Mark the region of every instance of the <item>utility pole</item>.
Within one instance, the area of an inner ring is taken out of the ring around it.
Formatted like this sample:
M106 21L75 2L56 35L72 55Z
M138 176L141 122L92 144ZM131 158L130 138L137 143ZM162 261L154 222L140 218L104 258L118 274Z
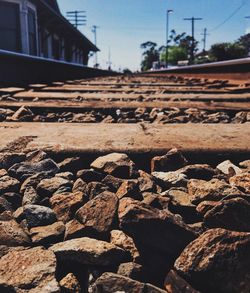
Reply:
M107 64L108 66L108 70L111 71L111 64L112 66L111 57L111 51L109 46L108 55L108 60Z
M191 21L192 29L192 43L191 54L190 59L192 65L194 62L194 54L195 44L194 31L194 27L195 21L200 20L202 20L202 18L197 18L194 17L190 18L184 18L184 20Z
M169 35L169 14L174 12L172 11L174 10L167 10L166 28L166 48L165 61L165 65L166 63L165 67L168 68L168 53L169 45L168 47Z
M66 12L67 18L73 25L74 26L78 29L78 26L86 25L86 11L69 11L67 13Z
M99 27L95 25L92 26L92 31L94 35L94 43L96 47L97 45L97 30ZM95 66L99 65L98 64L98 59L97 52L95 52Z
M207 32L207 28L205 28L203 33L200 35L203 35L203 40L202 38L203 44L203 50L205 53L206 49L206 46L207 36L209 36L209 33Z

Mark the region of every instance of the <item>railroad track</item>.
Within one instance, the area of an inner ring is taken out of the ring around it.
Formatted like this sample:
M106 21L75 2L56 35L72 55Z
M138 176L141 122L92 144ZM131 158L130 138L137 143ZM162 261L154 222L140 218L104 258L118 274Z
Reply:
M52 289L47 292L59 292L59 288L64 288L65 292L101 293L120 292L170 293L175 292L195 293L204 292L236 293L249 291L250 200L249 196L250 190L250 91L249 80L189 77L162 73L153 74L72 80L47 84L33 84L23 87L0 87L0 96L0 291L10 289L27 291L33 288L43 291L49 282ZM30 273L30 278L24 278L22 271L25 265ZM199 263L199 272L193 265Z

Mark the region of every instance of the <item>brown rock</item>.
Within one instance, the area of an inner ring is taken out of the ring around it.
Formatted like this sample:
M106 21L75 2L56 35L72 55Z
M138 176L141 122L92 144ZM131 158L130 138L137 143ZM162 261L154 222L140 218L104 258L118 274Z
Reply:
M97 158L93 163L92 161L91 168L92 168L98 171L99 171L115 176L113 177L124 178L130 178L132 174L133 170L134 164L129 158L126 154L115 153L111 153L111 154Z
M250 170L250 160L246 160L239 163L240 168L241 167L244 168L244 171Z
M40 150L34 150L36 151L29 152L26 156L26 161L34 163L37 163L46 159L48 159L48 156L44 151Z
M72 187L72 182L66 179L59 177L52 177L54 178L47 179L43 179L37 186L37 190L40 195L44 197L49 196L50 196L60 188L63 187Z
M245 232L250 232L250 204L245 200L241 198L235 198L228 200L224 200L220 202L217 202L217 205L208 211L204 216L204 222L207 227L212 228L224 228L229 230Z
M68 240L83 237L86 235L86 231L85 226L78 221L79 220L74 219L65 224L67 225L64 226L66 227L65 234L65 240Z
M77 220L85 226L86 231L91 235L101 235L99 236L105 235L117 226L117 219L118 199L116 195L112 193L108 192L104 192L85 204L84 206L77 211L75 216Z
M195 237L194 232L182 221L180 216L176 216L165 210L159 210L149 206L144 203L129 198L125 198L120 201L119 210L120 227L126 234L132 237L141 257L142 261L140 262L143 266L149 282L158 286L162 285L167 272L170 270L175 260L186 245L192 241Z
M27 292L36 293L40 292L49 293L59 293L60 289L55 277L56 267L56 258L53 252L38 247L33 249L24 250L12 251L7 254L0 259L0 286L6 287L13 290L11 291L5 291L8 292Z
M107 175L102 181L103 184L109 188L109 190L116 193L117 191L124 181L123 179L117 178L111 175Z
M170 199L164 196L159 195L159 194L148 192L144 192L143 195L143 200L142 202L154 208L160 209L161 210L168 209L169 207Z
M87 186L85 191L89 199L90 200L94 199L96 196L104 192L109 190L108 186L102 183L98 182L89 182Z
M149 284L142 283L120 275L112 273L104 273L101 277L97 279L93 287L93 292L96 293L127 292L132 293L166 293L166 291Z
M8 175L7 171L4 169L0 169L0 178L5 176Z
M191 287L191 285L189 284L174 271L172 269L168 274L165 280L165 286L167 293L199 293L198 291Z
M33 187L35 190L37 186L43 179L45 179L49 177L47 173L43 172L39 173L38 173L27 178L22 184L20 190L21 193L25 193L23 192L29 187Z
M138 200L142 200L143 199L138 187L138 183L133 181L124 181L119 188L116 193L117 197L120 199L124 197L130 197Z
M9 220L11 221L0 221L0 245L17 246L27 246L30 244L30 240L28 236L20 226L13 220Z
M115 245L125 250L130 252L131 256L136 263L140 258L139 252L138 251L132 238L124 233L123 231L117 230L113 230L112 232L111 230L111 235L110 242Z
M35 189L31 186L29 187L27 187L24 192L24 195L22 200L22 204L23 206L29 204L39 204L40 198L37 193Z
M244 190L244 192L249 193L250 193L250 173L245 173L243 174L237 175L233 177L230 178L229 181L232 186L235 186L239 188Z
M65 227L63 223L64 222L57 222L47 226L37 227L35 227L30 229L30 235L33 243L40 245L46 245L57 242L62 241L64 237Z
M55 253L58 260L61 261L68 261L90 266L99 266L103 267L118 264L127 259L125 251L121 249L110 243L85 237L76 239L68 240L64 242L58 243L49 248Z
M165 172L174 171L186 165L187 163L187 161L183 155L176 149L171 149L166 155L158 157L154 157L151 161L151 172L156 172L160 171L161 172Z
M179 214L183 217L184 221L189 223L191 222L195 222L199 220L198 216L197 218L196 206L191 203L190 197L185 188L172 188L164 193L162 193L170 198L169 209L172 213Z
M81 166L82 162L80 157L70 157L72 158L67 158L58 164L59 167L61 172L76 172Z
M139 188L141 192L155 192L157 189L156 184L155 184L153 176L141 170L139 170L139 175L140 177L138 179L139 184Z
M72 191L73 193L78 192L86 192L87 184L88 183L84 182L81 178L78 178L74 183L72 189Z
M214 201L203 201L197 205L196 210L197 212L203 216L209 211L218 205L218 202Z
M221 181L217 179L213 179L209 181L208 182L203 180L191 179L188 183L188 190L191 200L192 204L198 204L203 201L218 201L229 195L235 195L235 197L242 194L242 192L235 187L233 187L228 184L224 181Z
M5 193L14 192L14 193L19 191L20 186L20 182L16 179L6 175L0 178L0 195L4 194Z
M51 207L54 211L56 215L58 220L62 221L65 223L71 220L74 216L76 212L86 201L87 200L82 192L76 192L74 193L66 193L56 194L51 197L50 200Z
M81 178L83 181L87 183L92 182L98 182L102 181L102 179L106 176L92 169L82 169L84 170L79 170L77 173L77 177Z
M60 177L67 180L72 180L74 177L73 173L69 172L60 172L62 173L58 173L54 176L56 177Z
M130 262L126 263L121 263L117 271L117 274L120 275L130 278L134 280L141 281L143 280L143 269L142 265L136 263Z
M175 269L179 275L183 277L191 284L203 292L212 292L225 293L230 292L234 293L243 292L249 292L250 288L249 278L250 258L250 233L228 231L223 229L211 229L206 232L187 246L175 263Z
M61 288L61 292L64 293L80 293L82 292L80 284L76 277L71 273L68 273L59 283Z
M196 164L192 165L189 165L182 168L176 171L178 172L185 175L189 178L195 179L210 180L211 180L214 175L216 175L216 171L210 166L206 164Z

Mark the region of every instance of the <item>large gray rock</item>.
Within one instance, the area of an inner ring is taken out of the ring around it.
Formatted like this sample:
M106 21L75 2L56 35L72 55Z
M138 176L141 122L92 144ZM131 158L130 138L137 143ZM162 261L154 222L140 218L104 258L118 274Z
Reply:
M46 159L41 161L33 163L34 162L26 162L18 163L14 165L8 170L10 174L11 175L17 178L26 178L35 174L39 173L44 172L51 175L58 173L60 169L59 168L57 164L51 159Z
M40 196L41 195L43 197L50 196L59 189L65 187L72 187L72 185L73 185L71 181L60 177L52 177L54 178L44 179L37 185L37 190Z
M221 293L236 293L243 292L245 293L250 291L249 273L250 271L250 233L228 231L223 229L210 229L188 245L181 254L175 263L174 267L178 274L185 279L191 284L203 292L208 293L212 292Z
M23 250L12 251L7 254L0 259L0 286L1 290L5 290L2 288L9 288L2 292L39 293L39 292L48 293L59 293L60 289L55 277L56 269L56 258L53 252L39 247L35 248Z
M42 206L38 205L28 205L24 206L24 215L27 222L27 224L29 228L41 226L46 226L52 224L57 221L56 215L55 215L54 211L47 207Z
M110 243L85 237L83 238L74 239L59 243L54 245L49 248L56 254L58 260L63 262L68 261L84 265L97 266L106 266L115 265L120 263L126 260L126 252L120 248Z
M166 188L177 187L183 187L187 186L188 179L186 175L181 173L177 171L172 171L174 172L153 172L152 175L157 182L162 186Z
M25 160L26 157L25 154L21 153L8 153L2 152L4 153L0 153L0 169L8 169L15 164L19 163Z

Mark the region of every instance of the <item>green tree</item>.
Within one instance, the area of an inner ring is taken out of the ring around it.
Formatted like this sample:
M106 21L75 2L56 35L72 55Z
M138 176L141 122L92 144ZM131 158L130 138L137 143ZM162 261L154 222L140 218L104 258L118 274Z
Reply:
M173 65L177 65L179 60L186 60L188 59L188 55L186 49L182 47L176 46L171 46L168 51L168 59L169 63ZM166 51L161 54L161 61L165 61L166 59Z
M180 34L177 34L175 30L172 30L170 35L169 42L169 63L173 64L174 65L178 63L178 61L183 60L190 60L191 55L193 46L193 38L184 32ZM198 50L198 41L194 40L194 55ZM165 57L166 53L166 52L162 53Z
M144 43L139 47L144 50L143 55L143 59L141 63L141 70L144 71L151 69L152 67L153 62L158 61L160 56L159 51L157 48L157 44L153 42L149 41Z
M250 33L245 35L244 35L239 38L238 43L239 44L243 46L247 51L249 54L250 52Z
M239 43L232 43L226 42L228 43L220 43L212 45L211 50L210 48L209 54L210 58L214 61L222 61L236 59L247 57L248 53L247 49L242 45Z

